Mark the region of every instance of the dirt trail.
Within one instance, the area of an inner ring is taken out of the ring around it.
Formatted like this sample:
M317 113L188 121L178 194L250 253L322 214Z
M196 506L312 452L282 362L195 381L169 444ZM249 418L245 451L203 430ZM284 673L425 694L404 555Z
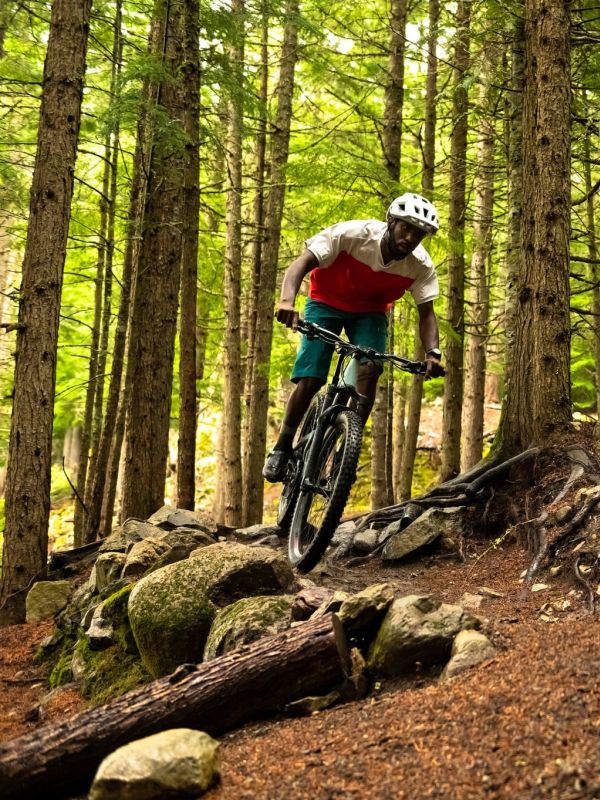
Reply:
M600 631L597 617L589 614L580 598L559 577L547 581L549 587L537 593L525 592L518 578L528 562L528 554L513 544L499 550L482 543L470 544L466 563L437 556L390 568L378 561L350 569L321 567L313 577L320 583L353 591L375 582L391 581L399 593L430 592L445 601L456 602L465 594L488 586L504 596L484 599L477 613L485 620L484 629L497 647L496 658L446 683L438 683L438 671L384 684L365 700L341 706L307 718L264 720L227 735L222 741L222 781L205 796L210 800L296 798L317 800L387 798L470 800L489 798L578 800L600 797ZM46 691L31 660L38 642L48 633L48 626L17 626L3 631L0 646L0 739L10 738L49 720L63 718L82 708L75 692L60 693L41 719L33 719L38 697ZM540 616L542 605L550 613Z

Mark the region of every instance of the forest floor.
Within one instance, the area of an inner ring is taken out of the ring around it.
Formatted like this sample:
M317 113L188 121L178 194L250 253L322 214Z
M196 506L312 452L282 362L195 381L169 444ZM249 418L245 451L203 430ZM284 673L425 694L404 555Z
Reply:
M476 593L486 586L501 596L485 598L476 613L484 619L484 630L498 648L495 658L442 684L437 670L400 680L376 685L369 697L304 718L275 718L254 723L222 737L221 783L206 795L207 800L276 798L317 800L387 798L474 800L481 798L554 798L562 800L600 799L600 625L572 585L561 578L540 577L547 587L535 592L527 591L519 579L531 556L514 542L495 547L488 542L469 542L465 562L433 555L389 567L376 560L350 569L339 565L319 567L310 575L316 582L352 591L376 582L389 581L399 593L430 592L446 602L458 602L465 592ZM40 719L39 698L47 692L43 676L32 660L38 644L49 633L49 623L3 628L0 646L0 740L6 740L46 722L61 720L84 707L75 690L61 690L45 704Z

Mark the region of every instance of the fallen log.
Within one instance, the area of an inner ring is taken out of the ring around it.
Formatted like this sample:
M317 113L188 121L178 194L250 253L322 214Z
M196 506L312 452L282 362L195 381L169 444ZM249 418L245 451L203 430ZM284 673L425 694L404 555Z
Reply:
M281 709L284 705L304 697L328 691L350 674L350 657L343 629L337 617L331 614L271 637L266 637L242 649L200 665L182 665L172 674L126 694L107 705L87 710L57 725L49 725L0 745L0 798L59 798L86 791L101 760L119 747L133 740L174 727L192 727L216 736L258 716Z

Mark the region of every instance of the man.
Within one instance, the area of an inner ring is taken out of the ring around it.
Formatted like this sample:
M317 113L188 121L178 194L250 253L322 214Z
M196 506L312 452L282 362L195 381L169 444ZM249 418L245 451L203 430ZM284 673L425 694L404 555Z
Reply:
M426 353L427 370L425 378L442 375L438 327L433 305L439 291L434 265L421 242L426 235L435 233L439 226L436 209L429 201L417 194L407 193L393 200L388 210L386 223L375 220L352 221L335 224L307 240L305 252L288 267L284 276L276 319L287 327L295 329L300 317L293 304L304 278L310 272L310 290L304 313L305 319L338 334L344 329L351 343L385 352L387 336L387 314L393 302L410 290L418 309L420 338ZM278 440L265 462L262 475L270 482L281 481L285 476L295 433L314 395L326 381L334 348L318 339L310 340L304 337L290 379L297 385L289 398ZM364 425L372 409L381 366L370 362L359 365L357 391L364 396L357 409Z

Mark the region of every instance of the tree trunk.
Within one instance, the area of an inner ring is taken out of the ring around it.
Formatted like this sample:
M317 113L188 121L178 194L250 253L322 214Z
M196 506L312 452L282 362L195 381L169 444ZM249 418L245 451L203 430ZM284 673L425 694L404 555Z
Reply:
M390 32L388 66L388 78L385 90L382 143L385 166L393 183L393 193L395 194L400 176L401 166L401 149L404 83L404 59L406 38L405 34L407 15L407 0L391 0L390 15Z
M480 136L477 146L477 164L475 180L475 194L473 236L473 251L471 265L470 283L472 288L471 325L467 345L467 367L465 381L465 395L462 413L463 443L461 455L461 471L465 472L481 460L483 449L486 360L490 296L489 283L490 279L489 268L492 246L494 179L494 129L493 116L497 92L493 86L494 71L496 64L496 53L489 49L482 54L482 68L483 82L479 95L480 117L479 126Z
M471 3L467 0L459 0L457 6L454 57L454 86L452 111L451 158L450 181L449 245L448 319L454 334L446 343L446 372L443 410L441 479L446 480L459 473L460 465L461 415L463 391L464 294L464 238L466 203L466 157L468 122L468 92L464 82L466 72L469 67L469 48Z
M570 207L570 49L568 4L562 0L549 0L542 8L537 0L527 0L525 7L525 73L523 131L523 198L521 264L516 295L517 301L512 380L506 395L500 427L496 439L496 448L504 455L537 444L546 444L570 428L571 414L569 373L570 360L569 275Z
M171 396L182 248L183 177L185 165L184 149L181 143L184 100L180 73L185 20L183 0L172 0L166 5L159 0L156 15L162 14L165 21L165 34L162 46L163 65L167 74L159 83L157 105L162 107L170 126L155 129L150 164L132 322L129 359L132 364L132 380L126 424L126 451L123 484L122 516L146 518L163 504L170 421Z
M436 54L439 25L439 0L429 0L428 58L423 139L423 166L422 193L428 198L432 196L434 188L435 160L435 137L437 116L436 112L437 94L437 71L438 63ZM420 423L423 388L423 377L413 376L411 381L401 466L397 490L400 499L408 499L411 495L414 466ZM415 331L415 343L414 360L421 360L425 357L420 340L418 319Z
M197 285L198 260L199 200L199 89L199 11L198 0L186 0L185 9L186 16L183 72L184 76L185 106L183 124L187 139L184 173L184 215L181 275L180 352L179 382L180 402L177 477L177 507L193 510L195 503L195 477L197 410L196 383Z
M590 130L587 126L583 145L585 189L587 197L586 204L586 214L588 241L588 255L590 259L590 278L592 282L592 310L594 314L593 321L591 325L593 334L593 347L595 366L596 413L600 415L600 289L598 285L598 254L594 213L594 196L591 169ZM584 92L584 104L587 99Z
M228 102L228 127L226 145L226 206L225 225L227 234L225 248L224 297L226 322L224 348L223 424L223 445L221 473L221 492L223 496L223 517L219 520L232 527L239 527L242 523L241 407L240 399L242 395L240 317L241 272L242 254L241 227L242 205L242 140L243 114L244 0L232 0L231 11L232 39L228 48L229 66L231 73L231 90Z
M267 1L261 0L261 55L259 104L260 114L257 133L256 148L255 189L253 215L254 229L251 260L251 281L248 304L247 319L247 351L245 373L243 434L243 476L244 486L248 486L248 454L251 448L248 436L249 417L252 400L252 383L256 330L258 314L259 292L262 264L262 253L264 240L265 186L266 152L267 142L269 57L268 44L269 21ZM245 491L243 509L244 525L249 525L248 512L248 493Z
M274 297L276 285L281 224L285 194L285 173L288 157L294 83L294 73L298 55L297 40L298 36L297 23L299 8L298 0L286 0L286 14L279 80L276 92L277 102L277 112L271 139L270 168L271 184L266 202L264 243L251 383L251 403L248 427L247 478L244 486L245 502L244 524L251 524L262 520L264 485L262 469L266 446L266 433L269 396L269 383L268 376L272 342Z
M103 426L98 445L90 502L86 503L88 510L86 533L86 541L91 541L102 532L105 536L111 530L118 469L124 426L124 411L119 412L119 407L125 409L127 392L122 389L128 326L139 251L139 244L145 195L151 133L150 108L152 100L150 87L147 81L144 87L138 124L128 211L126 244L121 281L121 292L113 345L112 364ZM161 30L157 20L153 19L149 39L150 43L156 41ZM117 7L119 13L115 20L121 41L120 2ZM105 509L105 525L101 524L103 505ZM116 454L116 463L111 460L111 448ZM119 415L123 418L123 423L118 425Z
M387 380L382 376L377 384L376 397L371 420L371 506L373 510L387 506L386 465L387 403Z
M11 742L0 745L0 798L26 800L31 798L63 796L67 792L86 790L101 760L118 748L136 739L175 727L192 727L216 736L258 715L277 710L296 699L327 691L344 680L349 668L348 650L343 628L333 614L274 636L266 637L245 648L197 666L185 665L171 675L128 693L109 704L88 710L58 725L48 725Z
M506 287L506 299L504 313L504 324L506 343L504 366L505 397L512 395L515 381L515 352L517 329L517 316L519 303L518 292L521 257L521 225L523 209L523 100L525 80L524 3L520 3L515 15L511 51L511 90L508 94L508 120L507 129L508 151L508 207L507 211L508 225L505 259ZM525 348L531 348L532 342L527 338L519 343L522 358L526 360L531 359L532 351L525 352ZM504 401L498 431L505 429L504 416L509 408ZM493 450L504 448L497 434L493 444ZM527 375L523 375L521 379L527 379Z
M29 222L23 267L17 338L13 406L8 461L6 495L6 520L3 544L2 579L0 590L0 623L23 622L25 617L25 596L32 583L43 576L46 570L50 500L50 479L57 345L61 291L72 197L91 4L90 0L54 0L51 13L50 29L45 63L36 156L30 198Z

